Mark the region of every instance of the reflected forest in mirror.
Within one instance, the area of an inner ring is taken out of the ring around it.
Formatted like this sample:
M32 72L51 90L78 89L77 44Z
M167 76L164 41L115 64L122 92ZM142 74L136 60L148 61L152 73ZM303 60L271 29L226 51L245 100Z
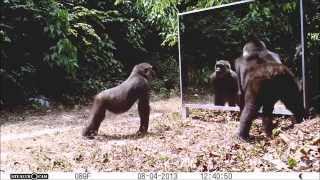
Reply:
M244 45L250 37L256 37L263 41L269 50L278 54L282 63L290 68L300 82L302 78L301 50L300 13L299 1L295 0L285 0L280 3L272 1L257 1L219 8L190 14L184 14L179 16L181 63L182 87L183 99L184 103L214 103L214 88L211 81L210 76L215 70L215 65L218 60L225 60L230 63L232 69L234 72L234 60L238 57L242 55L242 50Z

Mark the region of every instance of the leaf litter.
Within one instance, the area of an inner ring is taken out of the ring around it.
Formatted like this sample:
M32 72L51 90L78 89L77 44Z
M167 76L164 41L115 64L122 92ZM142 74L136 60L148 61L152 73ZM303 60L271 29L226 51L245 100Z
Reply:
M259 118L254 121L250 133L253 138L251 142L244 142L235 137L239 122L239 113L203 110L192 110L189 118L182 120L179 113L179 98L172 98L151 103L152 114L160 114L151 118L149 132L146 136L137 136L136 132L139 126L139 119L134 106L129 112L121 115L111 115L106 118L100 127L98 136L91 140L81 137L81 131L87 119L89 107L81 107L74 110L52 110L46 113L7 113L1 117L3 123L1 127L1 137L29 132L33 133L40 130L57 128L62 130L52 133L44 133L17 139L1 140L1 172L20 172L33 171L42 172L59 171L66 172L75 171L104 172L117 171L121 172L128 171L213 171L254 172L283 171L287 172L294 171L320 172L320 117L309 119L290 128L290 117L278 116L273 119L279 124L274 131L272 138L266 138L263 132L262 124Z

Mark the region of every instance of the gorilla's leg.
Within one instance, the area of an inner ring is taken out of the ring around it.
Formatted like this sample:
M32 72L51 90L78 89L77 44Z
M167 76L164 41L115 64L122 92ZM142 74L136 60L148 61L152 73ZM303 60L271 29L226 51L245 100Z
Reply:
M263 112L262 117L263 115L262 119L264 130L266 134L267 137L271 137L272 135L272 131L274 127L274 125L272 121L273 119L273 114L272 116L273 110L273 105L275 104L270 102L263 105Z
M214 104L220 106L224 106L225 104L225 100L224 95L216 93L214 97Z
M138 131L138 133L145 134L147 132L149 123L150 106L149 103L149 97L145 96L140 98L138 104L138 110L140 118L140 127Z
M244 105L240 116L240 120L239 131L238 135L241 139L246 140L250 139L249 138L249 133L253 120L256 118L258 111L262 104L261 103L261 98L258 93L258 89L260 89L261 85L258 81L252 81L248 86L246 89L245 94L241 94L243 101Z
M84 130L82 134L84 136L93 136L97 134L99 128L101 123L104 119L105 117L106 107L104 100L98 95L97 95L94 100L93 106L90 115L89 120L89 124Z
M238 105L238 98L237 94L233 95L230 95L230 97L228 97L228 105L231 106L236 106L237 103Z
M258 108L261 106L257 106L257 104L255 100L246 100L243 110L240 117L240 124L238 136L243 139L246 140L249 138L249 134L250 128L252 124L253 119L257 116L257 114Z
M240 115L242 113L244 106L244 93L242 92L243 93L238 93L237 96L239 106L240 110Z

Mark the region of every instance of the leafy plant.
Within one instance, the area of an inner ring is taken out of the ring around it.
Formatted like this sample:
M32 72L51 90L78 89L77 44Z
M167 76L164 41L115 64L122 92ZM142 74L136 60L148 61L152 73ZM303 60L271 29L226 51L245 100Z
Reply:
M294 159L293 158L289 158L288 161L288 167L291 169L297 166L298 162Z

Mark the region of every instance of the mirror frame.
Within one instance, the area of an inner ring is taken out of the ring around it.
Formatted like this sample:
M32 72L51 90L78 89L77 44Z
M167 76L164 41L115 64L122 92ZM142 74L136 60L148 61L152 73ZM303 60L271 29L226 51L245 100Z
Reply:
M179 55L178 53L179 59L180 90L181 106L181 110L182 120L188 117L190 113L190 109L204 109L209 110L230 111L240 111L240 108L238 106L234 107L226 106L219 106L212 104L189 103L186 103L183 98L182 69L181 53L180 34L180 17L181 17L187 14L192 14L205 11L232 6L238 5L246 3L251 3L256 1L254 0L242 0L244 1L239 1L231 3L220 5L202 9L189 11L181 13L178 13L177 17L178 27L178 49ZM299 0L300 6L300 35L302 51L301 53L302 79L303 102L305 108L308 107L308 94L306 90L306 75L305 77L306 71L305 59L304 40L304 23L303 0ZM292 113L287 109L283 107L274 108L273 114L286 115L292 115Z

